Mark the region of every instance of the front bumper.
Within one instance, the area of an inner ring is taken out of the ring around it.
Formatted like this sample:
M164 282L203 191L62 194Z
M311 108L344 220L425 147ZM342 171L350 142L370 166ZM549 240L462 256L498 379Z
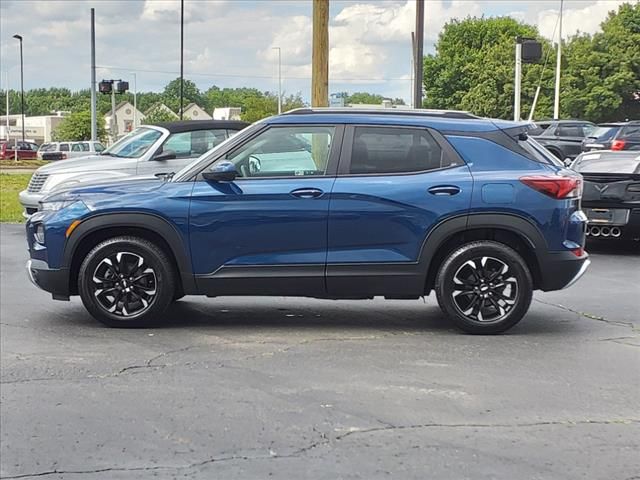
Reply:
M588 254L585 251L582 256L578 257L572 252L568 251L566 252L555 252L546 254L540 265L541 280L540 285L541 290L546 291L552 291L564 289L569 287L576 283L586 272L590 263Z
M44 198L45 194L41 192L35 193L28 192L27 190L24 190L19 193L19 200L21 204L24 208L23 215L25 218L29 218L33 214L38 211L39 206L39 202Z
M44 260L31 259L27 261L26 267L29 278L32 283L39 288L52 294L52 298L56 300L69 300L69 269L50 269Z

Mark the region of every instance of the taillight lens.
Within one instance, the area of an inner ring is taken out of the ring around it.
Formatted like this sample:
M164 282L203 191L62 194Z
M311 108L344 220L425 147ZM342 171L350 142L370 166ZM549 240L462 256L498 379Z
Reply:
M520 181L531 188L553 198L558 199L576 198L582 196L582 179L578 177L546 176L541 175L539 176L529 176L521 177Z
M623 150L626 143L624 140L615 140L612 142L611 149L612 150L616 151Z

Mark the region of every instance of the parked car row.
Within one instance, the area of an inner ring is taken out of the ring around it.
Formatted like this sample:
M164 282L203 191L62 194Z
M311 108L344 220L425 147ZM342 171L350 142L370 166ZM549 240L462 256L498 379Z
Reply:
M534 290L549 291L569 287L583 275L590 263L584 247L587 218L581 210L582 179L528 135L532 124L480 118L460 111L406 111L342 109L301 109L260 121L231 136L243 123L197 123L199 130L186 122L139 128L104 152L97 160L65 160L39 169L21 198L27 208L37 209L25 225L30 256L27 268L32 282L60 301L78 294L91 315L108 325L125 327L149 324L162 315L172 301L185 295L282 295L340 299L364 299L380 296L396 299L415 299L434 291L444 314L462 330L472 333L499 333L515 325L527 313Z
M573 160L581 153L596 150L612 150L616 151L631 150L640 150L640 121L635 121L615 123L606 123L598 125L591 122L576 120L555 120L536 122L536 128L530 133L537 141L558 158L562 160Z

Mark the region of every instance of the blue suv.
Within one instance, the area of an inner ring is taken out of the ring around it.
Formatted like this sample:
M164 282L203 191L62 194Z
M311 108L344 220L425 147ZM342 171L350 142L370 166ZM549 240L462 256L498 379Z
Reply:
M573 284L590 264L584 248L586 219L580 208L582 180L527 135L530 124L478 118L464 112L434 111L299 109L255 123L171 176L78 186L49 195L26 225L30 259L27 268L32 281L60 301L79 294L91 315L110 326L146 326L160 317L173 301L185 295L259 295L302 296L335 299L364 299L380 296L395 299L415 299L435 291L441 309L462 330L472 333L499 333L516 324L529 309L533 290L558 290Z

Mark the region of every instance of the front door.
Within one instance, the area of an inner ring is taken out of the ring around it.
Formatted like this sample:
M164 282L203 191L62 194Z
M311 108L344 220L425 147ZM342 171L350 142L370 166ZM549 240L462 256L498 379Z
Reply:
M423 294L426 271L420 260L425 239L434 226L445 218L466 214L471 202L472 179L469 169L441 135L424 128L413 127L353 126L345 131L343 152L330 206L327 268L327 288L329 296L352 297L379 295L398 297L414 297Z
M190 212L190 238L194 273L200 290L210 295L252 294L257 295L297 295L322 296L325 292L324 272L327 252L327 228L330 194L335 178L342 128L334 126L309 125L293 126L269 126L226 155L224 159L235 164L239 176L232 182L216 182L197 179L193 190Z

